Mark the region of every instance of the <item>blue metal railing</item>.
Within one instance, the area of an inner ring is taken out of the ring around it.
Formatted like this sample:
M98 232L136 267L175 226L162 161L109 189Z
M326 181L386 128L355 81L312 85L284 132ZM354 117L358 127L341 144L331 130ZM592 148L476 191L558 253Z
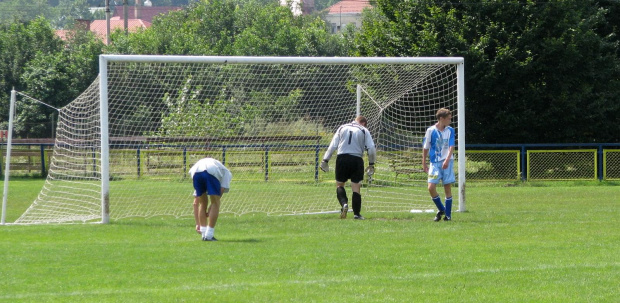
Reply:
M314 144L301 145L263 144L214 144L207 147L203 146L195 146L159 144L148 145L140 144L110 144L111 149L135 149L137 160L137 175L141 176L141 154L145 150L151 150L161 148L179 148L182 152L182 166L186 172L188 164L187 159L188 149L203 149L207 148L210 150L221 149L222 153L222 162L226 165L227 157L227 153L232 149L255 149L264 151L264 158L265 180L269 180L269 162L270 152L275 149L290 148L315 152L314 158L314 178L318 181L319 175L320 152L328 147L326 145ZM466 150L477 150L520 149L521 178L524 182L527 178L527 151L536 148L556 149L560 150L564 148L576 149L591 148L596 148L597 152L597 166L596 168L598 180L603 180L603 156L605 148L620 148L620 143L552 143L548 144L466 144ZM47 169L45 151L55 145L51 143L14 143L13 146L28 146L30 150L37 150L31 147L38 146L40 158L42 176L46 175ZM406 145L379 145L378 148L388 150L400 150L408 148L421 148L420 144ZM0 162L0 176L3 176L4 156L6 148L6 143L1 141L0 146L3 156ZM96 166L95 150L93 146L93 166Z

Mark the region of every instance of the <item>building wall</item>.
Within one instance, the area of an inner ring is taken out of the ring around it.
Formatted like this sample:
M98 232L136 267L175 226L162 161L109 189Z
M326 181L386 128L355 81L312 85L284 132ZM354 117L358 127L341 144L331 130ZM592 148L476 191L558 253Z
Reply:
M349 24L354 24L358 28L360 28L362 24L362 18L361 13L343 13L341 14L330 14L326 15L325 19L329 25L330 24L332 29L331 33L337 33L341 31Z

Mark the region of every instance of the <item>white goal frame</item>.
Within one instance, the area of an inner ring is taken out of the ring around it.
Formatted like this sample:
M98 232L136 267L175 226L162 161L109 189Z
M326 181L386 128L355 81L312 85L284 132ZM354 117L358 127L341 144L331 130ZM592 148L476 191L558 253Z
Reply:
M447 57L443 58L437 57L394 57L390 58L370 57L250 57L228 56L168 56L146 55L100 55L99 66L100 81L99 85L100 89L101 173L101 207L102 223L108 223L110 219L109 198L110 193L109 146L108 119L108 63L120 61L142 63L192 63L247 64L251 63L262 64L452 64L457 66L457 109L458 113L457 120L458 132L457 137L458 155L458 182L459 193L458 198L459 212L466 211L465 202L465 116L464 79L464 59L460 57Z

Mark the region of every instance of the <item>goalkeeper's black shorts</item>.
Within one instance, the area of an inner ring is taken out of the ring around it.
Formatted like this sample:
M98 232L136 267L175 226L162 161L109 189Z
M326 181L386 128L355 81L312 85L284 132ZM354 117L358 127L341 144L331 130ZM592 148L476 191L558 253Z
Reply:
M364 163L363 158L347 154L341 154L337 156L335 170L336 181L341 182L345 182L349 180L354 183L359 183L363 180L364 174Z

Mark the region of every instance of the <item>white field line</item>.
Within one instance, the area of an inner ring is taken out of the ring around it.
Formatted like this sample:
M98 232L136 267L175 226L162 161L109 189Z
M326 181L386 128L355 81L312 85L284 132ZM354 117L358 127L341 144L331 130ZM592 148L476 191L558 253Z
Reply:
M593 268L620 267L620 262L612 262L614 263L592 264L548 265L544 264L537 266L529 267L507 268L496 268L480 269L464 271L454 271L446 273L413 273L402 276L388 276L384 277L368 276L334 277L317 280L283 280L263 282L238 283L234 284L191 285L172 287L139 288L86 291L60 292L48 292L42 293L31 290L27 293L19 294L4 294L0 295L0 300L23 299L29 299L38 298L44 300L51 297L60 298L68 298L78 296L91 296L132 293L153 293L173 291L188 291L223 290L239 288L244 289L260 286L279 285L283 284L322 285L336 283L344 280L353 281L369 281L369 283L378 279L409 280L418 278L439 277L466 275L476 274L522 272L554 270L577 268Z

